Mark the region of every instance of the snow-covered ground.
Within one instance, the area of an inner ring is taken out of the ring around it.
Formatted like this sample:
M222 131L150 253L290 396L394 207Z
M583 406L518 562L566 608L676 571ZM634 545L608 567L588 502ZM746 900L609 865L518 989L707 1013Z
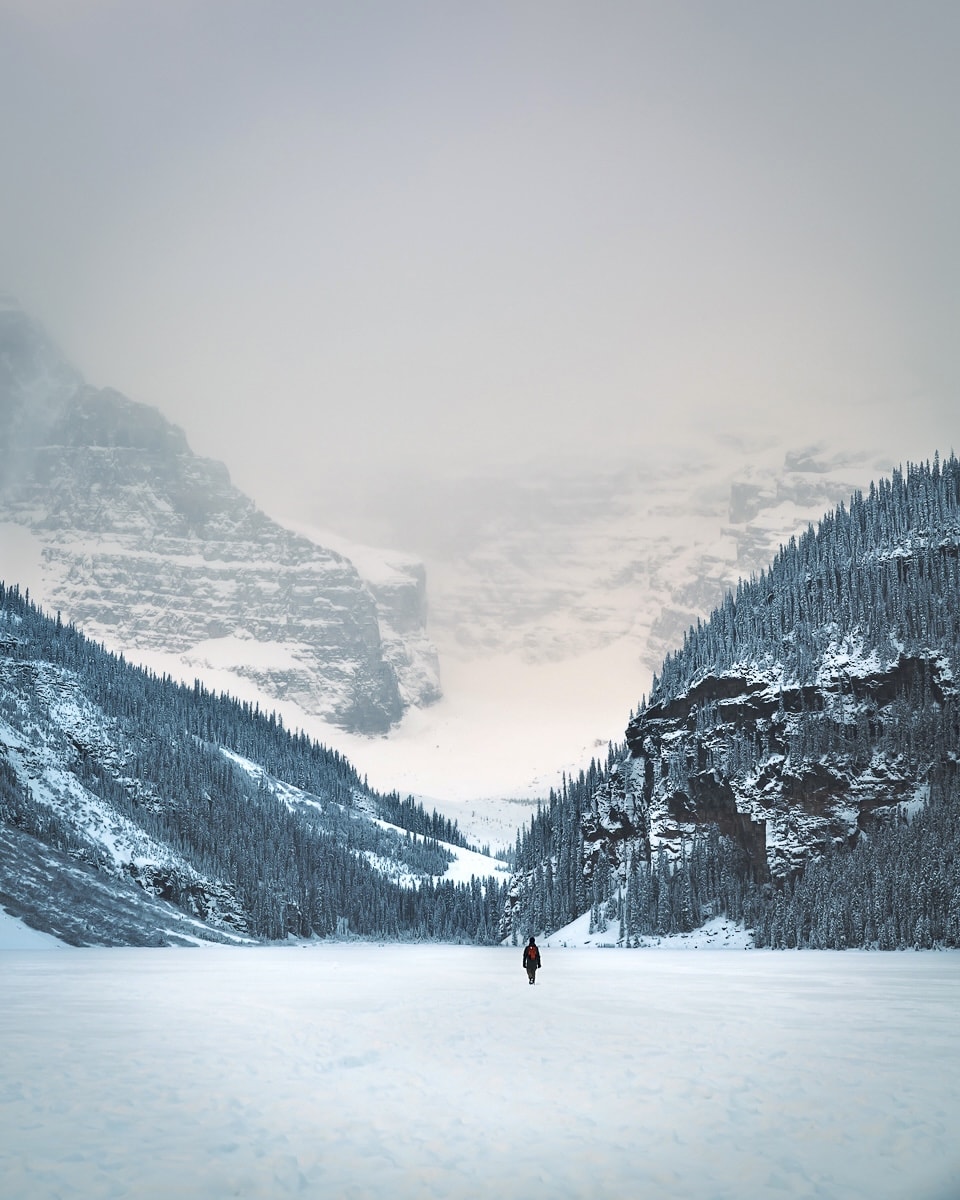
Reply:
M638 939L638 947L645 950L684 950L745 949L753 947L753 938L750 931L723 916L719 916L709 920L695 930L670 936L651 935ZM541 944L550 948L590 947L604 949L618 946L619 924L616 919L604 919L600 928L590 932L591 914L587 912L548 936L537 938Z
M68 949L67 945L52 935L33 929L17 918L0 909L0 952L18 950ZM5 960L0 959L0 965Z
M545 947L537 988L527 987L518 949L328 944L258 949L5 951L0 957L0 1195L25 1200L281 1198L562 1197L739 1200L798 1197L832 1200L954 1200L960 1193L960 1022L960 955L728 951L723 953L603 952Z

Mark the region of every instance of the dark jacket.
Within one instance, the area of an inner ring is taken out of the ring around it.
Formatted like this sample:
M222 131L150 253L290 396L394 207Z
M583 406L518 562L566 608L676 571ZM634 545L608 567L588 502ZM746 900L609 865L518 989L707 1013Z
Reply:
M539 949L536 945L529 945L525 947L523 954L523 964L524 968L534 967L539 968L541 964Z

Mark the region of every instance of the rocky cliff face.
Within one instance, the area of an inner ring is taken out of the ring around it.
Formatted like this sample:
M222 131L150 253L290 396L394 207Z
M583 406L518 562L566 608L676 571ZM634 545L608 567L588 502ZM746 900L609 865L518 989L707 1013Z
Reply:
M828 655L815 683L805 686L785 680L781 664L735 670L702 679L685 694L666 703L650 705L627 726L628 757L598 792L592 810L584 819L586 862L591 868L603 852L622 870L632 852L650 861L662 848L673 860L698 832L713 824L742 847L760 878L787 878L811 856L854 841L874 820L890 819L926 792L925 775L900 756L879 754L871 744L875 730L895 724L920 687L927 686L940 706L957 695L950 665L941 655L907 656L885 665L849 644ZM818 714L820 730L816 745L805 746L804 717Z
M627 755L597 792L583 822L587 870L605 856L623 872L630 855L677 858L698 832L713 824L742 847L760 879L790 878L809 857L857 840L875 821L894 819L924 798L932 781L946 776L960 759L960 695L956 682L960 650L960 461L951 459L911 468L825 517L820 526L784 548L767 572L738 588L710 618L689 631L681 648L666 659L652 696L626 728Z
M438 655L426 633L428 609L426 571L421 563L397 556L390 556L379 570L367 570L362 560L357 566L377 606L384 658L396 673L403 704L420 706L435 702L440 696Z
M348 558L276 524L233 486L222 464L193 455L182 432L155 411L108 389L91 389L66 365L36 325L17 310L0 311L0 419L4 452L0 458L0 546L12 547L17 531L30 531L34 578L10 574L10 551L0 570L94 637L135 659L140 651L171 653L202 678L208 669L251 682L267 696L295 702L304 710L359 733L381 733L398 721L407 705L427 703L439 695L435 657L426 641L422 623L424 581L421 574L396 572L391 586L368 587Z

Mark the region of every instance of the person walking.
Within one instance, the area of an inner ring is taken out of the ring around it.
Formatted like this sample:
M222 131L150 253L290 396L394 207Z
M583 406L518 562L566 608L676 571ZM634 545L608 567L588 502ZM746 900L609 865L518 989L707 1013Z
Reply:
M535 938L531 936L528 944L525 948L523 954L523 965L527 972L529 984L534 986L536 973L537 969L541 967L541 960L539 948L536 946Z

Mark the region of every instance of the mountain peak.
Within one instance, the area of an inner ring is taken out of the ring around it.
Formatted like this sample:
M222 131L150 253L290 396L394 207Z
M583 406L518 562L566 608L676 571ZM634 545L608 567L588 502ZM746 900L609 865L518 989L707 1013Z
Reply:
M18 310L0 311L0 519L25 528L30 544L24 564L5 556L5 571L88 633L135 660L163 658L164 669L189 678L208 669L222 687L226 672L231 690L296 704L305 712L361 733L383 733L399 720L407 704L428 702L437 696L435 653L424 656L424 629L397 631L397 597L374 594L348 559L271 521L235 486L223 464L193 454L182 431L154 408L134 401L111 389L86 386L38 323ZM416 579L406 583L415 612L423 610Z

